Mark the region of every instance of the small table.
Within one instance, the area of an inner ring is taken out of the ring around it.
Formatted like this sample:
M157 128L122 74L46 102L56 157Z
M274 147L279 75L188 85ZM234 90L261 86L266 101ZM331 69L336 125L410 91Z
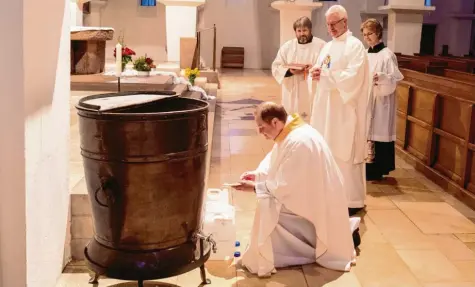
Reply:
M91 27L73 26L70 31L71 35L71 74L81 75L90 74L96 74L104 72L105 67L106 41L113 39L114 29L109 27Z

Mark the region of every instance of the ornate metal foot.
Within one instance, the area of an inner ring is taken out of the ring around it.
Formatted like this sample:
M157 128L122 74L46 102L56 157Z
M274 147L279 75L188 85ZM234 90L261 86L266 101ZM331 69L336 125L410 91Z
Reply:
M98 284L98 280L100 276L99 274L95 273L91 274L90 277L89 284Z
M206 284L211 284L211 280L206 278L206 272L205 267L203 264L200 268L201 277L202 283L201 282L200 286L208 285Z

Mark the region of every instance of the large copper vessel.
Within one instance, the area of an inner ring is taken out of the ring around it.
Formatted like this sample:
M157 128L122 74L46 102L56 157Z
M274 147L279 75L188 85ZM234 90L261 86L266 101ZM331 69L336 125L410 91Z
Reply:
M104 275L110 278L138 281L140 287L144 281L174 276L201 267L202 280L206 281L203 264L208 260L213 244L212 240L200 234L205 182L206 160L208 144L208 102L187 98L175 97L173 92L127 92L84 97L76 106L79 117L80 143L88 192L92 208L95 236L84 249L86 262L95 275L91 283L97 282L98 275ZM105 103L106 108L96 103ZM152 98L143 100L144 96Z

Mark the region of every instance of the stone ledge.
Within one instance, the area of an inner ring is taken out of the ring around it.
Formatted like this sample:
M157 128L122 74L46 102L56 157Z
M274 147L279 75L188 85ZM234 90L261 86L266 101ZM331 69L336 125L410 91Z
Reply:
M71 41L103 41L112 40L113 38L114 31L82 31L80 32L71 32Z

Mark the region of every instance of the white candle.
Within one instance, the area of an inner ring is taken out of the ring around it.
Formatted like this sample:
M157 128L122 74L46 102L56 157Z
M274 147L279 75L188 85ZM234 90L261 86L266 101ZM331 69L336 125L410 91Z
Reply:
M116 48L116 68L115 73L117 77L120 77L122 73L122 47L120 43L117 43Z

